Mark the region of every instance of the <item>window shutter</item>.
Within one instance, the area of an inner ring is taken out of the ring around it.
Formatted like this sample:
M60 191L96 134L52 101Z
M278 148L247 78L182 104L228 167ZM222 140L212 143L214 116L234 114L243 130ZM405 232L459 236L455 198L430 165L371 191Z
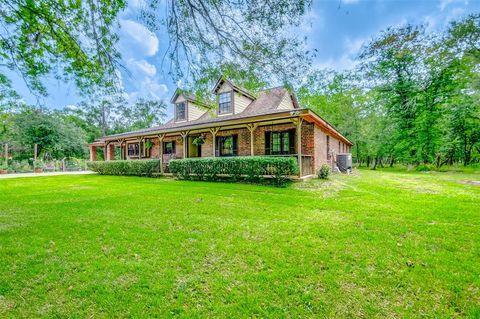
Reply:
M270 155L271 153L271 133L272 132L269 131L265 132L265 153L266 155Z
M289 151L288 149L289 154L294 154L296 153L295 142L295 136L296 130L294 129L290 129L288 133L289 141Z
M232 136L233 138L233 156L237 156L238 154L238 135L236 134Z
M172 143L172 154L176 154L176 142L174 141L170 142Z

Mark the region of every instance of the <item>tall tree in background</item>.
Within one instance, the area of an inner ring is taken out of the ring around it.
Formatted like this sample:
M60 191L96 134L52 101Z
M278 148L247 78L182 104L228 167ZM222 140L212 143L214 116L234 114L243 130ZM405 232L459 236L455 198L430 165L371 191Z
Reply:
M21 159L28 159L33 157L34 145L37 144L38 157L42 158L53 158L60 159L64 157L84 157L86 152L84 141L85 141L84 132L79 128L44 110L29 107L25 107L21 112L15 114L12 118L13 123L10 135L15 157Z
M122 123L122 114L127 106L127 102L122 94L110 94L108 92L100 92L91 96L88 100L82 101L78 106L77 113L85 119L89 123L91 123L98 127L100 131L101 137L105 136L109 134L116 133L114 129L116 127L120 127L124 126Z
M370 81L369 87L378 91L379 103L384 103L388 117L397 127L390 138L395 139L395 155L401 159L408 161L416 157L418 151L415 143L417 136L415 125L418 109L417 101L419 86L424 70L422 57L425 51L425 38L423 28L409 25L405 27L387 29L381 35L366 46L360 56L363 61L363 70Z
M161 125L166 115L166 104L161 100L154 100L142 98L139 98L134 104L129 107L126 107L123 112L123 117L127 122L128 130L134 130L141 129Z
M472 152L480 153L480 39L480 14L470 16L463 20L453 22L443 40L443 44L444 54L449 63L449 69L453 75L453 83L451 86L452 93L449 100L448 111L445 123L445 132L443 142L445 146L443 150L443 162L451 162L454 160L462 159L465 165L468 165L472 159Z

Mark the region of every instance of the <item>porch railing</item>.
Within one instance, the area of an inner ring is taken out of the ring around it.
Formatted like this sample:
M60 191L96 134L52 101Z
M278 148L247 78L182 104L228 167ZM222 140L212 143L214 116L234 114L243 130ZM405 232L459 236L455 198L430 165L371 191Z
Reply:
M314 174L313 161L313 157L310 155L302 155L301 165L302 169L302 176L305 176Z

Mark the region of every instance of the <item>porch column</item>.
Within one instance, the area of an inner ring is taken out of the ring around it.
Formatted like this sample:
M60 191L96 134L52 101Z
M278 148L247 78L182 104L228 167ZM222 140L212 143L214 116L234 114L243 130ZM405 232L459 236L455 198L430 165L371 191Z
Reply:
M142 137L140 137L138 143L139 154L138 159L140 160L142 157L142 151L144 155L144 150L141 149L142 142L144 138ZM144 143L143 144L144 146Z
M116 145L108 141L106 148L106 153L107 151L105 158L109 161L114 160L115 146Z
M302 177L302 151L301 146L302 138L301 133L302 135L301 127L303 122L303 118L295 118L291 120L296 127L297 147L297 159L299 167L299 177Z
M104 145L104 161L107 161L108 159L108 146L109 142L106 142Z
M187 158L187 139L189 132L190 131L184 131L180 133L183 139L183 158Z
M162 175L164 174L163 163L163 142L165 135L166 134L162 134L158 135L159 144L159 148L160 166L160 171Z
M258 126L258 123L254 123L250 124L247 124L247 129L249 130L250 134L250 146L251 156L254 156L254 136L255 130Z
M123 146L124 140L122 139L119 140L120 146L120 159L123 160L124 160L124 151Z
M212 147L213 157L216 157L216 135L218 132L220 128L218 127L216 128L210 128L210 131L212 135Z
M97 159L97 153L96 155L97 148L96 146L90 145L90 161L96 161Z

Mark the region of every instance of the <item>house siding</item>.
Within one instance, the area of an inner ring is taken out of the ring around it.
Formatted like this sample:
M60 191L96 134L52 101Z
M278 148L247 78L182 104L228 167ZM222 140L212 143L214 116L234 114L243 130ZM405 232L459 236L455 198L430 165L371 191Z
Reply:
M291 97L289 93L286 93L281 102L278 106L277 109L294 109L294 105Z
M187 113L188 117L188 121L191 121L196 120L202 116L204 113L205 115L206 110L202 110L198 105L190 101L187 104L188 109Z
M239 113L243 112L252 101L252 100L237 92L235 92L234 95L234 111L235 113Z

